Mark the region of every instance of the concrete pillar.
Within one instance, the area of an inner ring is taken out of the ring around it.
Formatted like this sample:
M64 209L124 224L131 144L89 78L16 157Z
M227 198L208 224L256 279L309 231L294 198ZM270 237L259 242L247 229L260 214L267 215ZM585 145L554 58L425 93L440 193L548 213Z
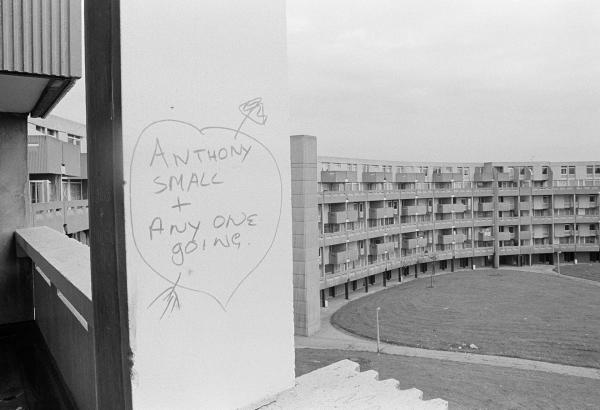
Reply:
M368 276L364 278L365 282L365 293L368 293L369 282L369 278Z
M294 326L296 334L306 336L316 333L320 326L320 311L318 307L318 293L320 282L320 275L318 263L318 257L319 236L317 224L318 215L317 198L317 142L315 136L297 135L291 137L292 194L293 242L294 305ZM323 251L323 261L327 260Z
M345 299L348 300L349 298L349 284L347 281L345 284Z
M27 115L0 113L0 325L33 319L32 278L27 262L17 259L14 238L14 233L16 229L30 226L30 205L27 160Z
M299 137L301 148L290 154L285 2L263 1L171 2L147 0L142 3L119 1L110 11L121 17L120 32L97 38L97 44L120 38L120 66L107 68L102 54L88 59L104 73L120 72L119 91L114 112L117 123L110 123L103 129L95 125L95 156L102 150L104 133L116 129L123 139L112 155L123 160L116 169L101 166L90 170L91 193L100 185L98 174L122 176L114 185L124 199L108 204L124 215L122 241L127 251L118 266L127 272L127 295L133 381L131 385L133 409L168 408L257 408L269 402L270 398L294 385L294 330L307 334L319 327L319 279L317 268L316 140L312 137ZM185 188L159 191L156 181L180 174ZM106 227L92 225L92 274L99 255L93 251ZM111 91L90 82L86 91L102 94ZM96 191L90 210L104 206ZM190 228L183 232L167 232L171 224ZM108 405L110 397L102 396L102 409L126 407ZM96 113L88 111L87 120L94 120ZM96 335L102 337L103 328L96 329Z

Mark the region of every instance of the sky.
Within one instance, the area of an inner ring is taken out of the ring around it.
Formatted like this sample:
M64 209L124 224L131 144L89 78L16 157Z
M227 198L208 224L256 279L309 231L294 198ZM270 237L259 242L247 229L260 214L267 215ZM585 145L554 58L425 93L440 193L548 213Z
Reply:
M373 0L367 1L287 0L288 48L291 134L309 134L317 137L319 155L407 161L554 161L599 160L600 146L600 2L566 0L488 1ZM80 121L85 121L83 81L79 82L56 108L54 114Z

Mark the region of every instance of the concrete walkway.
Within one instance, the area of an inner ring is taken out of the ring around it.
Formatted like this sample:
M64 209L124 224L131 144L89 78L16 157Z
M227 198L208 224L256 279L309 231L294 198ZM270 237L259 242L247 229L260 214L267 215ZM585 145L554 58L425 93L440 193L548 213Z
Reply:
M380 348L381 352L388 354L452 361L473 364L478 364L529 370L541 371L572 376L583 377L600 380L600 369L580 367L510 357L425 349L381 343ZM330 321L332 314L348 302L342 298L338 298L329 301L328 308L321 309L321 329L314 335L309 337L295 336L295 348L335 349L377 352L376 341L359 337L339 330L332 325ZM583 280L588 284L593 281L565 276L552 271L553 266L543 265L542 266L515 268L501 268L506 269L546 273L565 278ZM381 284L369 287L369 293L352 293L352 301L385 289ZM422 281L424 285L430 280L428 274L416 279ZM393 281L388 281L388 287L397 286L403 285ZM403 283L414 280L407 280L403 279Z

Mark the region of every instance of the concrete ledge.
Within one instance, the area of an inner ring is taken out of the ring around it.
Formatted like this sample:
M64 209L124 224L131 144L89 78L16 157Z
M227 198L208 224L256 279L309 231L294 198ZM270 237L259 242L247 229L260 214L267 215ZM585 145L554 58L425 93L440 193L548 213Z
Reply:
M19 255L27 255L34 263L85 319L89 324L93 319L93 311L91 299L91 277L89 247L82 244L48 227L36 227L30 228L18 229L15 234Z

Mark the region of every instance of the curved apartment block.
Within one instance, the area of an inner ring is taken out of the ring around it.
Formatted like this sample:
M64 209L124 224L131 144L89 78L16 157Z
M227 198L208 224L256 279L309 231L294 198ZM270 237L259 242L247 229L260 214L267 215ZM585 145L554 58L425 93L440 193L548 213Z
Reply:
M294 265L295 329L298 334L311 334L319 328L320 305L325 307L327 298L343 295L347 298L351 291L368 291L369 285L393 280L401 281L403 276L488 266L512 265L517 266L543 263L599 261L600 162L565 162L433 163L399 162L330 157L317 157L316 138L309 136L291 136Z

